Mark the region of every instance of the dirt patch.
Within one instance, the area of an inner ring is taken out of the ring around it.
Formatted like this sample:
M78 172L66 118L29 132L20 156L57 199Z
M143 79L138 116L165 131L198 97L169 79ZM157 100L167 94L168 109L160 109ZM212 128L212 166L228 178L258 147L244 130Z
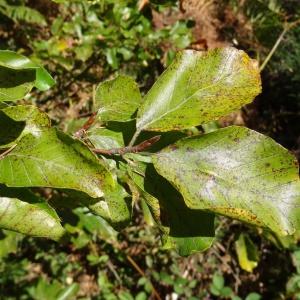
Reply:
M159 29L174 23L178 20L183 20L190 19L194 21L195 25L193 29L193 34L195 42L193 43L192 47L198 50L204 50L223 46L228 44L222 36L221 33L222 25L220 18L223 7L218 1L192 0L182 0L180 6L180 10L173 10L171 9L165 10L162 14L155 11L152 12L153 16L153 22L155 27Z

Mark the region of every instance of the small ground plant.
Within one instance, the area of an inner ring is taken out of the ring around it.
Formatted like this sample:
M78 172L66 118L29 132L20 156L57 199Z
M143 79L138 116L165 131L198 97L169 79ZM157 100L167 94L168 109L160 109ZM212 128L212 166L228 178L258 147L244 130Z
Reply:
M0 122L3 129L0 133L0 227L33 236L44 237L59 241L67 238L60 209L86 207L93 213L101 217L118 230L129 224L135 201L141 201L146 215L149 211L161 233L162 241L165 248L175 249L181 256L208 249L214 241L214 215L219 214L260 227L276 236L293 235L299 227L300 188L297 161L289 152L270 138L244 127L232 126L206 134L202 133L201 126L230 113L251 102L261 91L261 83L257 64L242 51L229 47L203 52L187 50L178 53L173 61L143 98L133 78L123 75L99 84L94 96L94 110L84 124L71 135L51 126L49 117L33 105L13 105L15 101L22 100L34 86L42 91L51 88L55 82L46 70L25 57L10 51L0 51ZM48 200L45 190L40 188L53 188L55 196Z

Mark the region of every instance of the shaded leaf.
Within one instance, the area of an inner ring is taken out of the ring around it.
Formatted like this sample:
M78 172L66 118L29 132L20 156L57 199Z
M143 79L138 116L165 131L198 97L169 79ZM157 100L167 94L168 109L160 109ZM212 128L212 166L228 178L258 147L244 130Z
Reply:
M110 192L106 192L105 197L92 204L87 205L90 211L106 220L110 224L116 229L120 229L126 227L129 223L131 219L132 211L132 203L131 199L125 189L119 184L117 182L113 189L110 190Z
M107 149L107 150L115 148L120 148L124 146L123 137L122 133L120 132L115 132L111 130L104 128L92 128L88 133L88 137L90 141L91 141L95 148L102 149Z
M0 66L0 101L15 101L23 98L26 94L30 92L34 85L35 77L35 70L13 70L6 68Z
M18 245L21 239L22 239L22 235L19 234L15 232L9 231L3 231L1 232L0 233L0 259L2 259L7 256L11 253L16 253L18 248Z
M82 208L81 210L77 209L74 213L79 217L80 221L79 222L76 226L85 228L86 230L92 234L96 234L102 239L110 243L116 241L117 239L117 232L102 218L98 216L94 215L90 213L86 213L82 212Z
M130 120L140 104L142 99L138 86L134 80L130 77L121 75L114 79L103 82L97 87L95 100L96 102L96 108L98 111L98 116L101 121L126 121Z
M147 152L156 152L164 148L169 145L174 143L179 140L185 137L190 136L187 133L179 131L170 131L168 132L160 133L160 139L149 148L147 148ZM140 134L136 142L136 144L142 143L142 142L158 135L157 134L156 132L147 132L145 131Z
M64 204L69 203L69 207L71 208L77 205L86 207L94 214L101 217L116 229L120 229L127 225L131 219L132 209L132 203L131 199L128 194L122 186L116 181L114 181L114 184L110 191L106 190L105 196L100 198L91 198L86 194L81 192L69 190L64 190L68 196L63 198Z
M153 156L153 162L157 171L174 185L183 196L188 207L195 209L204 209L256 225L268 228L278 234L284 235L291 234L299 227L297 213L299 213L300 191L298 164L295 158L285 149L270 138L243 127L232 126L227 128L218 130L208 134L184 139L166 148Z
M106 128L109 130L116 132L121 133L123 137L124 144L127 145L130 141L132 137L135 132L136 127L135 126L135 120L130 120L132 121L124 122L119 122L115 121L107 122L106 124Z
M142 195L150 209L154 219L160 227L162 234L162 240L164 248L175 249L180 255L185 256L199 251L203 251L210 247L214 239L214 215L203 211L189 209L185 204L182 197L163 177L159 176L151 164L143 164L139 163L139 168L133 171L129 171L132 178L140 189Z
M166 131L184 129L209 122L238 109L245 104L250 103L261 90L259 72L255 63L242 51L227 47L229 48L215 49L206 53L188 50L178 53L176 57L172 63L160 77L147 94L141 107L139 108L137 120L137 130Z
M39 132L33 132L22 137L15 148L0 160L0 182L9 186L20 187L24 186L35 187L40 186L44 187L65 188L82 191L95 198L104 196L104 189L108 190L114 187L113 179L111 174L104 165L84 144L53 128L49 128Z
M21 105L17 106L6 107L0 111L0 128L6 128L6 130L0 130L0 148L6 148L10 146L23 136L28 133L38 134L42 129L50 127L50 120L46 114L40 111L37 107L29 105Z
M9 5L6 0L1 0L0 3L0 12L9 18L16 22L24 22L41 25L45 26L47 23L45 17L37 10L31 8L24 5Z
M53 209L44 201L25 189L9 189L1 185L0 186L0 228L2 228L10 230L29 235L50 238L58 241L63 235L65 231L61 225L58 217Z
M16 53L12 51L4 50L0 50L0 101L15 101L23 98L34 86L43 91L47 90L52 87L55 83L54 79L50 75L45 69L24 56Z

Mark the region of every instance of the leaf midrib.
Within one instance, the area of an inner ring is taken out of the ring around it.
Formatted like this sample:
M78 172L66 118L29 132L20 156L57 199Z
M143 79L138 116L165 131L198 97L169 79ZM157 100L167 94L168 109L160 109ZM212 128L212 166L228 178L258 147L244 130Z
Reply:
M147 123L140 128L139 129L140 131L143 130L148 127L152 124L160 120L167 115L177 110L186 103L193 97L198 93L206 90L218 85L223 81L226 76L225 74L222 78L221 76L218 81L211 84L205 87L201 88L197 90L191 95L185 98L172 109L168 111L167 111L158 117L159 118L154 119L148 123ZM174 90L174 88L172 94L170 98L173 98ZM229 74L230 77L233 74ZM174 83L174 87L176 84L177 83Z

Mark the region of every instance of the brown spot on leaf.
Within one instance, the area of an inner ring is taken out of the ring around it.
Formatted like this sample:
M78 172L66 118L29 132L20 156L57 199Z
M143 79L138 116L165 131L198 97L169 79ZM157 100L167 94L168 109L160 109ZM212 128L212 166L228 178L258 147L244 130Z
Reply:
M173 152L174 151L178 149L179 148L175 145L171 145L170 148Z

